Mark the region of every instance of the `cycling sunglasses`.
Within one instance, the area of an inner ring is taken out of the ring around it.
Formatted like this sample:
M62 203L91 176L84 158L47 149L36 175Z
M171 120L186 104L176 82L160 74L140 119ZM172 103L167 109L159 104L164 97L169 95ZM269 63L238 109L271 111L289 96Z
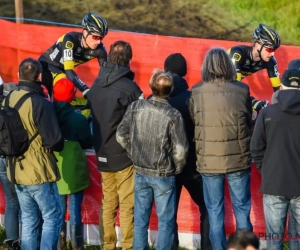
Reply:
M264 44L262 45L268 53L272 53L276 51L277 50L273 47L272 46L271 44Z
M102 36L90 34L90 36L91 36L93 40L98 41L100 40L101 42L103 39L103 37Z
M276 51L276 49L270 45L265 43L266 44L263 44L259 42L256 43L260 44L264 49L265 47L265 49L268 53L272 53Z
M276 49L268 47L265 47L265 49L268 53L272 53L276 51Z

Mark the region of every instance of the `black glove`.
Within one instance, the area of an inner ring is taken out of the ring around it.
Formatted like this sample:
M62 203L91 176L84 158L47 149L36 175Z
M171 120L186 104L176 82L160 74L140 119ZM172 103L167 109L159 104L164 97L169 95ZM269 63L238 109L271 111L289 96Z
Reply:
M267 106L269 102L268 100L260 101L256 99L253 99L252 102L252 107L255 111L259 112L259 111Z

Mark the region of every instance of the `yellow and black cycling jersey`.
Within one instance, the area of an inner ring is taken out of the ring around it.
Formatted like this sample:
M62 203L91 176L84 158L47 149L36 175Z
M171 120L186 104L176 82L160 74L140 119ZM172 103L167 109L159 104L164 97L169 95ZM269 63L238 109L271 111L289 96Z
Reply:
M237 80L241 80L246 77L254 73L263 69L267 70L272 86L275 92L279 88L281 84L278 71L278 67L277 62L274 56L267 62L262 61L253 61L252 54L253 46L240 45L239 46L235 46L228 50L228 54L229 54L232 60L235 65L237 73Z
M45 52L42 55L39 59L40 61L44 61L48 63L49 70L51 71L54 76L64 73L69 80L73 82L76 87L82 92L86 87L86 86L80 79L74 71L75 67L88 61L92 59L97 58L100 65L102 61L107 61L107 53L104 46L101 42L98 47L93 50L84 48L82 44L82 32L71 32L67 33L58 39L56 43L52 46Z

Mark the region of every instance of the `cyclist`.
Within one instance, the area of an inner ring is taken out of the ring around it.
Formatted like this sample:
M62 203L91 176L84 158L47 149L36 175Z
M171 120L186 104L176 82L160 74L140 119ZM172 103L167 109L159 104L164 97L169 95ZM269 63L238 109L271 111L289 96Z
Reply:
M51 79L49 84L49 79L42 79L47 82L47 88L51 94L52 85L53 83L53 92L55 92L55 85L64 84L66 79L72 82L76 88L83 92L84 97L89 88L78 76L74 71L75 67L97 57L100 66L102 62L107 60L107 53L102 41L107 34L108 30L107 22L102 17L95 13L90 12L82 20L83 32L70 32L65 34L58 39L56 43L43 53L39 60L44 63L48 64L48 69L51 73L50 77Z
M259 24L259 26L254 30L253 35L254 41L252 46L241 45L230 48L228 52L232 60L235 65L237 73L237 79L239 81L248 76L254 74L254 73L263 69L267 69L269 78L273 88L274 92L279 89L281 84L278 71L278 67L277 62L274 56L275 52L280 46L280 38L278 34L275 30L268 26L264 24ZM252 106L255 111L258 111L265 107L269 102L266 100L262 101L255 99L252 95Z

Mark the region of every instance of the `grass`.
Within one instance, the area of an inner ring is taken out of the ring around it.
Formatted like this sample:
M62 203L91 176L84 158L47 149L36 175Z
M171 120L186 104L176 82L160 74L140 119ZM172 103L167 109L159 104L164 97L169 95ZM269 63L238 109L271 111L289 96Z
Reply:
M300 45L300 18L299 14L300 6L300 1L292 0L282 0L278 1L270 0L254 0L250 1L230 0L217 0L213 1L201 0L105 0L98 1L88 0L75 0L71 1L51 0L23 0L24 17L43 20L76 24L80 24L84 14L91 10L95 11L107 19L110 28L115 29L138 32L187 37L193 37L217 39L244 41L251 42L253 29L261 22L265 23L276 29L281 36L283 44L287 44ZM8 0L1 0L0 11L2 16L14 17L14 1Z

